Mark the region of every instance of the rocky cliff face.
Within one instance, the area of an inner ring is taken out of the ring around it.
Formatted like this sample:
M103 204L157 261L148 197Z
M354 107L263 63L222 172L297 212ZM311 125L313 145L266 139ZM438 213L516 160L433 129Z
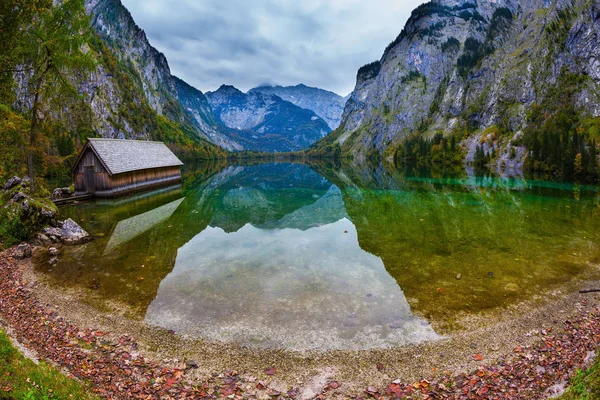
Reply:
M243 146L227 135L227 130L217 119L214 115L210 105L205 95L199 90L195 88L178 78L173 77L177 89L179 101L186 111L193 116L195 124L205 133L209 140L219 146L229 150L243 150Z
M88 49L97 62L96 67L78 82L78 88L91 108L91 120L86 128L104 137L117 138L153 138L164 136L164 131L174 127L201 140L210 141L224 148L234 150L242 147L221 133L203 94L171 74L167 60L163 54L151 46L143 30L136 25L130 13L122 4L120 0L86 0L86 10L91 18L92 29L96 34Z
M476 147L483 146L486 152L498 153L496 160L516 160L515 165L522 163L527 152L521 140L532 122L532 110L552 112L562 96L569 96L577 114L587 118L600 117L600 4L592 0L435 0L414 10L402 33L386 49L381 59L360 69L357 75L356 87L346 105L341 125L326 141L339 143L345 151L360 157L376 152L389 157L408 136L420 135L428 139L439 133L461 132L468 159L473 159Z
M342 115L346 99L335 93L321 89L307 86L303 84L293 86L284 87L280 86L262 86L249 90L250 93L256 92L268 95L276 95L282 99L302 108L310 110L326 121L330 128L334 131L340 124Z
M217 109L215 114L205 95L201 91L172 75L166 57L150 44L144 31L138 26L120 0L85 0L85 7L90 18L93 34L85 50L95 62L95 66L90 70L72 77L72 82L84 99L53 101L60 106L47 107L54 120L61 121L71 132L81 132L81 136L97 135L108 138L152 139L185 146L190 140L216 150L215 145L228 150L291 151L305 148L331 131L327 123L310 110L303 109L272 94L263 94L257 91L249 94L231 93L221 90L211 94L213 104ZM340 100L336 94L299 85L293 93L310 92L313 99L322 98L327 100L315 100L312 104L324 112L333 108L330 103ZM31 108L30 99L26 94L27 75L14 76L17 84L17 98L16 107L24 111ZM54 99L45 99L50 104Z
M247 149L261 151L292 151L304 149L325 136L331 131L327 123L313 112L299 107L276 96L253 91L246 94L232 86L223 85L216 92L208 92L206 95L216 117L221 122L231 130L229 135L233 137Z

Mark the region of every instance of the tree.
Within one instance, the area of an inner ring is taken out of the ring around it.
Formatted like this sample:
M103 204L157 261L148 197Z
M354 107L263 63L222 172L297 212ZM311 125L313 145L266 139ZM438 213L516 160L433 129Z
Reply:
M34 15L41 10L49 8L52 4L52 0L12 0L0 2L0 40L0 103L6 104L10 104L14 101L13 78L15 73L21 73L26 71L27 67L21 66L23 59L23 49L26 42L26 36L24 33L24 27L30 26Z
M74 78L86 69L92 67L93 63L91 57L82 50L90 35L89 20L84 7L84 0L64 0L60 2L51 2L50 6L34 10L30 25L23 28L25 39L22 46L23 52L23 62L29 69L27 76L27 95L30 100L31 108L31 125L29 133L29 145L27 151L27 165L28 173L33 185L35 175L34 168L34 154L40 130L40 115L43 100L47 101L68 95L73 96L78 96L77 92L73 85Z

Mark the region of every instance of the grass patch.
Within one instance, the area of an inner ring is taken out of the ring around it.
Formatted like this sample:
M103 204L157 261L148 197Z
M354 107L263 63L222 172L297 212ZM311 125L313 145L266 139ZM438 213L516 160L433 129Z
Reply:
M571 383L564 394L558 400L591 400L600 399L600 358L596 358L593 364L586 371L578 371L571 381Z
M80 382L65 376L57 369L43 362L36 364L22 355L12 344L5 332L0 329L0 400L32 400L67 399L98 399L90 394L89 388Z

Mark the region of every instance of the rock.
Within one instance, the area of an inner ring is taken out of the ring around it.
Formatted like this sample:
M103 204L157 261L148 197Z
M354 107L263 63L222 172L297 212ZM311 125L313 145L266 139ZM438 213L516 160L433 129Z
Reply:
M21 187L24 188L31 188L31 179L28 177L24 177L21 183Z
M52 266L56 265L58 262L58 258L56 257L51 257L49 261L49 265Z
M16 259L23 260L21 259L30 258L32 255L32 248L29 244L25 243L22 243L16 247L15 252L13 256Z
M459 280L463 279L462 278L462 274L460 273L456 275L456 279Z
M68 219L63 222L62 226L61 237L62 242L69 245L73 245L83 243L89 240L89 234L74 221L72 219Z
M53 256L58 256L60 253L59 249L55 247L50 247L48 250L50 255Z
M36 236L37 241L45 245L48 245L52 243L52 241L49 237L42 233L38 233Z
M43 208L41 211L42 216L43 216L51 220L52 218L53 220L56 216L56 215L55 211L46 209L47 208Z
M22 192L20 191L16 193L15 193L11 199L12 200L15 202L19 202L23 200L28 198L28 196Z
M58 228L44 228L43 233L51 239L52 241L59 242L62 236L62 230Z
M198 364L195 361L191 360L193 361L188 361L186 364L186 369L197 369L199 368Z
M22 183L22 179L16 176L7 181L3 187L4 191L7 191L18 185Z
M62 188L55 188L53 192L51 198L54 200L62 199L70 197L74 194L73 193L69 188L64 187Z

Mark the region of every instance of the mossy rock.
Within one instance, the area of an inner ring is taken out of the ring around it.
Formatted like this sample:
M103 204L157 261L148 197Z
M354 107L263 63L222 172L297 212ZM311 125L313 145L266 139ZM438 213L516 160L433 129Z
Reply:
M2 247L9 247L22 241L28 240L32 238L45 227L57 225L58 208L52 201L40 194L46 193L45 189L41 188L33 195L29 184L25 179L24 184L17 185L3 192L0 210L0 242Z

